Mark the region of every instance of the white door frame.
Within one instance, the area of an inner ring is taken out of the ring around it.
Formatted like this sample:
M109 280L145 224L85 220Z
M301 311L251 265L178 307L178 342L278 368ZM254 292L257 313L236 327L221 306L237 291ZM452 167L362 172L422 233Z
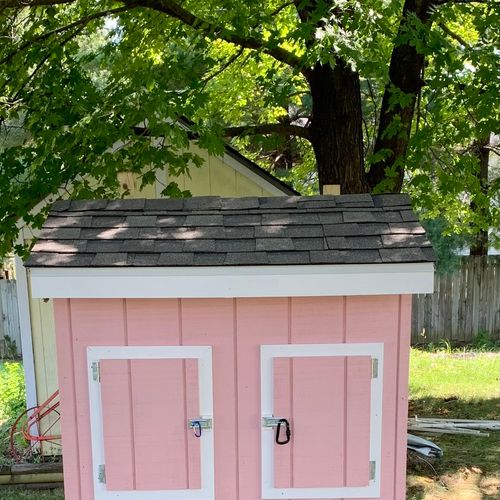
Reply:
M372 359L372 369L370 411L370 447L369 454L371 477L367 486L355 487L341 487L275 488L274 483L274 428L262 425L261 436L262 499L300 499L367 498L376 498L380 496L382 424L383 390L383 359L384 345L380 343L350 343L346 344L301 344L261 345L261 414L263 422L265 418L273 418L274 404L274 371L273 362L274 358L366 356Z
M88 347L87 352L89 392L94 491L94 500L107 500L111 499L130 500L214 500L214 445L213 426L209 429L204 429L200 439L201 455L201 489L183 489L156 491L108 491L105 483L100 480L101 469L105 462L101 391L99 380L96 371L99 362L103 360L121 360L194 359L198 360L198 378L200 417L204 419L213 419L212 354L212 348L208 346L110 346L108 347Z

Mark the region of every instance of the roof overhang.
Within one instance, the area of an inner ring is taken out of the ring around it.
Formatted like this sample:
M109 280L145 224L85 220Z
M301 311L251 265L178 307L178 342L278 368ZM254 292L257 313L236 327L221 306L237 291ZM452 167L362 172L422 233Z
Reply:
M38 298L219 298L252 297L376 295L433 293L434 267L432 263L401 263L393 264L312 265L216 267L186 267L164 268L159 267L69 268L30 268L32 296Z

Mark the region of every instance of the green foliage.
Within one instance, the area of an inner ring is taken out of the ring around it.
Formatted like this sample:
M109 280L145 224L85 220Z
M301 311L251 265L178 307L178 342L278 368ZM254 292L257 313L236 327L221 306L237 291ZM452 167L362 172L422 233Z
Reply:
M0 365L0 421L13 421L25 408L25 393L24 374L22 364L18 362L6 362Z

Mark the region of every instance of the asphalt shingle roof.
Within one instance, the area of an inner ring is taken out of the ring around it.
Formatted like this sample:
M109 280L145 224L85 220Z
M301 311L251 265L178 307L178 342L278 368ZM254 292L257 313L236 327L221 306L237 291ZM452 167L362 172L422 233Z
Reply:
M431 262L435 260L434 253L422 227L411 209L409 196L403 195L379 195L362 194L334 196L247 198L196 197L187 199L75 200L55 203L26 265L30 267L193 266L388 263Z

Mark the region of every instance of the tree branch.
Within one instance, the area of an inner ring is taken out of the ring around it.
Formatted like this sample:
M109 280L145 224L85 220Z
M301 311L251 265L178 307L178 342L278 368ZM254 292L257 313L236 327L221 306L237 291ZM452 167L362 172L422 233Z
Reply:
M245 48L256 50L261 50L275 59L303 72L307 72L307 68L303 68L303 63L301 58L289 51L281 47L267 46L265 40L247 35L243 35L231 30L204 20L186 9L174 0L140 0L139 4L144 7L158 11L178 20L196 30L204 33L209 36L214 36L225 41L239 46ZM126 0L125 4L132 3Z
M138 5L132 2L129 4L122 7L99 12L85 16L70 24L44 33L36 37L25 42L14 51L7 55L4 59L0 60L0 65L7 63L18 53L34 43L46 40L52 36L80 26L84 27L93 20L129 10L137 6Z
M249 125L230 127L225 128L223 134L226 137L233 137L255 135L267 135L271 134L290 135L308 139L310 135L309 133L309 129L301 126L283 123L275 123L273 124Z
M441 21L438 25L443 31L445 33L464 47L468 47L469 45L461 36L454 32L449 28L442 22Z
M0 11L9 8L20 9L28 7L47 6L63 4L72 3L77 0L0 0Z

